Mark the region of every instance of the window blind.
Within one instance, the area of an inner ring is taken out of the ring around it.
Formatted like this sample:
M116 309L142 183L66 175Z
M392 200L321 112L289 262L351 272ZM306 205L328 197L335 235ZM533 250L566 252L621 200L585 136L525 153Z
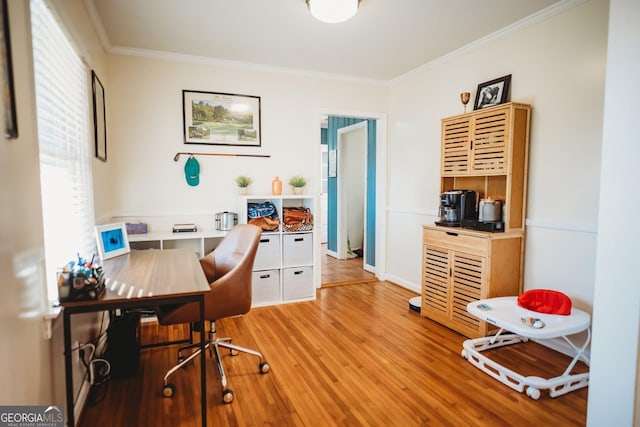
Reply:
M47 281L47 295L50 302L58 299L56 275L57 270L79 255L90 258L95 251L93 201L89 125L89 97L87 71L80 57L53 13L43 0L31 0L31 16L34 70L42 200L44 238Z

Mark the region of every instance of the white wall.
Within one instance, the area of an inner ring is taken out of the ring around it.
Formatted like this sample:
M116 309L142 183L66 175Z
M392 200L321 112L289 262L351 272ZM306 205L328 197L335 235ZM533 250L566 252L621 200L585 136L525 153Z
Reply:
M0 390L1 404L32 405L65 405L61 323L60 318L54 325L52 340L45 338L43 316L49 312L46 295L38 149L30 26L29 1L9 1L9 8L19 139L0 141L0 176L0 193L3 204L0 221L0 336L6 341L0 354L0 376L6 386ZM69 33L76 41L75 46L90 66L104 76L104 54L82 5L74 0L60 0L51 2ZM96 332L92 330L94 316L75 316L72 326L73 339L83 342ZM74 383L77 391L82 380L83 367L77 367Z
M638 255L640 248L640 229L632 218L640 209L640 200L636 197L627 197L636 193L640 177L638 162L640 147L638 143L637 122L640 111L638 104L640 97L640 26L640 3L636 0L612 0L611 5L603 142L597 253L593 323L592 363L588 407L588 426L640 426L640 411L638 391L640 318L640 278L638 274ZM630 222L621 225L619 213L620 200L625 200L624 210L632 215Z
M525 272L525 288L548 287L563 291L575 298L578 307L591 311L593 301L594 270L601 142L608 2L593 0L531 25L479 43L472 49L458 52L395 80L391 87L389 117L389 194L388 267L389 279L420 290L421 225L435 221L439 198L440 119L463 112L459 92L470 91L474 101L476 84L512 73L511 100L532 104Z
M284 182L283 194L292 194L287 182L292 175L300 174L310 179L305 194L320 194L320 165L317 111L323 108L386 112L388 100L387 87L257 69L237 69L210 63L177 61L118 55L109 55L109 83L106 87L108 144L109 192L100 196L110 198L109 206L98 213L99 218L114 215L142 216L147 214L172 215L178 219L190 215L209 215L210 223L198 224L201 229L213 228L213 213L226 210L235 211L238 191L233 179L240 174L250 175L254 180L249 194L270 194L272 177L279 176ZM261 96L262 148L223 146L184 145L182 133L182 89ZM218 157L198 157L201 169L199 187L188 187L184 177L185 156L175 163L172 159L176 153L185 151L226 153L267 154L272 158Z
M8 2L13 56L14 78L19 138L7 141L3 135L0 141L0 196L2 203L0 210L0 335L4 341L0 353L0 375L4 386L0 388L0 401L3 405L36 404L46 405L52 403L52 381L49 343L42 334L42 314L45 310L44 255L41 210L38 150L35 123L31 120L35 107L31 74L31 56L19 54L30 50L30 40L28 2Z
M365 249L364 243L366 180L367 148L367 121L338 130L338 157L337 161L339 170L338 177L338 186L342 189L343 193L338 207L339 211L338 216L346 226L343 230L347 236L339 236L339 240L346 238L352 251L356 249ZM346 251L348 245L344 245Z
M454 55L393 82L390 88L259 70L253 71L119 56L104 57L82 4L76 0L53 1L106 88L109 162L94 161L97 215L103 217L117 212L204 212L207 216L226 207L235 196L232 179L238 173L256 172L254 192L268 193L273 174L285 179L295 173L310 173L320 163L314 159L316 112L320 108L389 112L389 241L387 243L388 267L396 281L420 288L420 225L434 220L438 203L439 119L462 111L457 93L474 90L478 82L513 73L512 99L533 104L526 282L528 287L546 285L555 279L558 287L578 296L578 305L590 307L595 299L592 377L589 394L589 425L629 425L633 423L634 381L638 381L638 278L634 270L639 240L637 229L625 227L621 235L617 222L619 198L636 189L638 170L634 162L638 155L633 123L638 114L637 50L639 13L636 0L612 0L609 71L601 189L598 189L608 2L594 0L518 32L490 42L479 49ZM27 2L9 2L13 45L20 139L0 142L0 194L4 202L0 211L0 335L12 341L0 353L1 375L8 387L0 391L2 404L48 404L53 400L49 343L42 338L40 312L44 295L40 280L23 280L36 277L43 260L37 149L29 47ZM186 186L182 173L183 160L174 164L172 158L176 151L183 151L180 91L183 89L225 91L263 96L263 152L274 156L269 160L203 159L203 185L194 189ZM16 261L25 260L36 267L36 276L17 277ZM319 182L310 182L314 193L319 193ZM18 356L14 349L29 349ZM596 257L596 230L599 231Z

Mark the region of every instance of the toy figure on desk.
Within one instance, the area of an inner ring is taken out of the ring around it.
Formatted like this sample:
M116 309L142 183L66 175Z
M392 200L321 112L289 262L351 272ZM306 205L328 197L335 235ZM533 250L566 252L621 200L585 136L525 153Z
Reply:
M96 300L103 296L105 291L104 276L102 266L98 265L94 265L95 253L92 257L89 263L78 254L77 261L70 261L58 274L58 290L60 302L91 300Z

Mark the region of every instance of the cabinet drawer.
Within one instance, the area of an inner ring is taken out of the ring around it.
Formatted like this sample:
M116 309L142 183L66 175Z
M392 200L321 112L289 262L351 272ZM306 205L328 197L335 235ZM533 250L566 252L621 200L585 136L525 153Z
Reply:
M283 235L283 265L288 266L312 264L313 258L312 233L303 233L299 234L291 234Z
M280 275L279 270L264 270L260 271L254 271L252 274L252 303L253 305L271 302L275 302L280 300Z
M254 263L254 270L265 269L267 268L280 267L281 264L280 259L280 236L273 234L263 234L260 239Z
M305 266L307 267L288 268L283 270L283 299L286 300L309 298L314 296L313 271L313 267Z
M428 229L423 229L423 242L428 245L442 247L454 250L486 256L488 252L489 239L459 233L456 228L449 231L444 231Z

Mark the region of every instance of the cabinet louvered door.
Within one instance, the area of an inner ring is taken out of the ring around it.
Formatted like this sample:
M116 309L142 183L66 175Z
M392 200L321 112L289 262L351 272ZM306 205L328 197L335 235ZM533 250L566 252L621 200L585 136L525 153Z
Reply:
M448 250L433 246L425 245L423 252L423 285L422 314L437 320L443 321L449 318L451 300L450 295L450 253Z
M510 108L501 108L503 109L492 110L485 113L476 115L474 121L474 128L472 141L472 167L470 168L474 174L479 173L484 175L495 174L505 174L507 170L510 112Z
M468 303L481 299L482 291L485 281L484 277L485 273L485 258L483 257L459 252L454 252L452 256L452 305L451 316L452 320L458 324L460 328L469 328L475 332L479 332L481 320L467 312L466 307Z
M470 166L470 116L458 117L448 120L442 121L442 151L441 176L454 176L468 173Z

